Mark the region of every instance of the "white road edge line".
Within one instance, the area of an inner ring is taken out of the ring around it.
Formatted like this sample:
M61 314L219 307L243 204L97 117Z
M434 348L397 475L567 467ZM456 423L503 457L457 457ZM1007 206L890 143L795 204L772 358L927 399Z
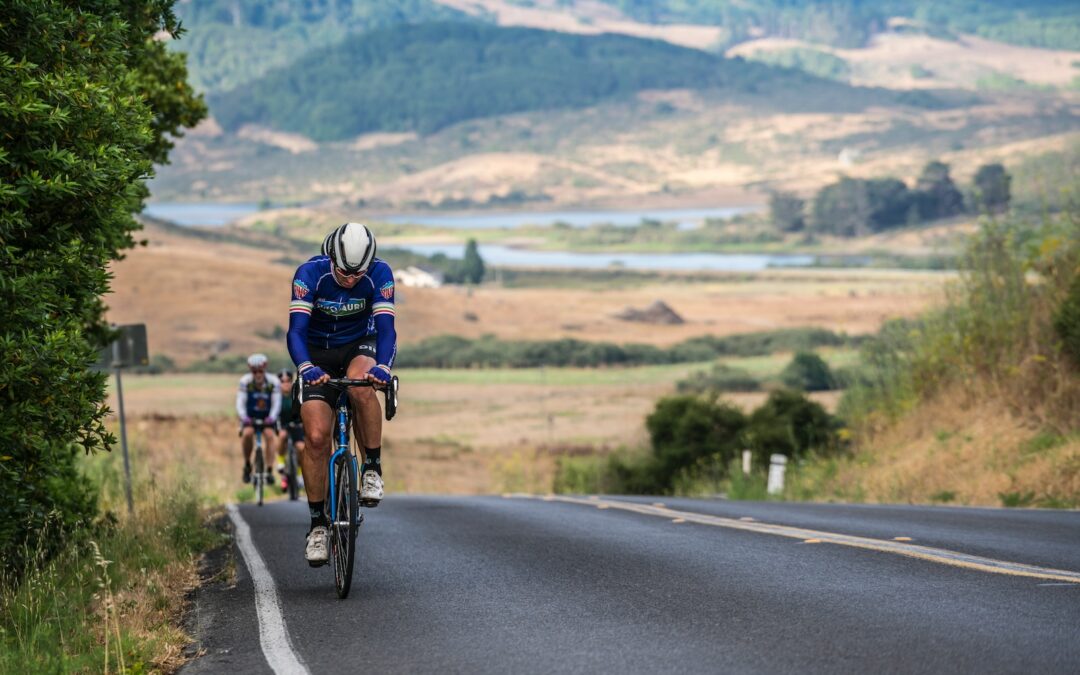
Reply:
M243 518L235 504L227 504L227 510L235 528L235 539L253 582L261 648L269 666L278 675L308 675L309 671L303 664L294 650L285 623L273 578L252 540L250 528Z

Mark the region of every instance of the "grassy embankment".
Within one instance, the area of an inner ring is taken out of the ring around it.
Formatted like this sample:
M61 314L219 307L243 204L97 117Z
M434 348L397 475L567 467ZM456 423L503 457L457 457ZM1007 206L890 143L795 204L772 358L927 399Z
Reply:
M200 489L202 472L196 462L153 467L135 462L134 515L127 515L124 496L122 459L119 448L111 453L86 457L81 464L86 479L99 487L101 516L91 528L75 534L70 545L50 560L38 555L19 584L0 583L0 673L74 672L171 672L184 662L183 649L190 640L180 626L186 593L199 582L198 562L201 554L224 540L208 523L208 507L219 500ZM143 448L134 447L134 455L143 457Z
M1077 508L1080 504L1080 354L1076 309L1069 319L1065 308L1080 303L1080 213L1075 207L1034 227L1015 222L987 224L970 246L961 279L953 286L947 303L914 322L887 327L864 351L869 382L849 393L840 408L856 436L850 454L816 459L796 468L787 494L791 498Z

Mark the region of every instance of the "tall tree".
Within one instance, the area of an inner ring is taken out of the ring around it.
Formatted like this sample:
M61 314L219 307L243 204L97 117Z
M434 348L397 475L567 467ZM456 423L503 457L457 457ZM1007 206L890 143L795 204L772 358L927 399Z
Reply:
M793 193L782 191L772 191L769 197L769 206L771 218L775 227L784 232L797 232L805 229L805 208L806 202Z
M478 251L478 245L475 239L469 239L466 245L462 264L463 280L468 283L478 284L482 282L486 272L485 265Z
M11 571L21 570L23 547L58 546L62 533L92 518L96 506L94 494L77 472L76 453L107 448L113 440L104 427L105 376L88 371L108 334L101 297L109 288L108 263L133 244L134 218L147 193L144 181L172 147L166 137L205 116L205 106L186 83L183 55L166 52L155 36L162 32L176 36L179 28L168 0L101 0L74 4L52 0L8 0L0 17L0 303L5 309L5 320L0 323L0 409L0 483L0 564Z
M919 217L923 220L930 220L949 217L962 213L964 209L963 196L951 178L949 165L938 161L932 161L925 166L916 182L915 191L915 197Z
M974 177L974 193L973 198L978 210L991 213L1001 213L1007 209L1011 199L1011 177L1001 163L994 163L980 166Z

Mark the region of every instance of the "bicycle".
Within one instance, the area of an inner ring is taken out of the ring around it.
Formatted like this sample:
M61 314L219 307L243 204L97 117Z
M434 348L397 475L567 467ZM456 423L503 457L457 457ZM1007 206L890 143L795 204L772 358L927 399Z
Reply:
M254 459L253 464L252 482L255 492L257 505L261 507L264 501L264 494L266 481L265 464L263 449L263 437L264 425L262 420L252 420L255 443Z
M359 512L358 481L358 465L355 450L350 441L352 414L347 392L343 391L338 400L337 413L337 441L330 459L327 479L328 493L326 502L330 524L330 555L334 567L336 592L341 600L349 595L355 560L356 538L364 517ZM393 376L388 384L380 387L368 380L341 378L329 380L328 384L345 388L371 386L383 391L385 399L385 417L388 422L395 416L397 407L399 382L397 377Z

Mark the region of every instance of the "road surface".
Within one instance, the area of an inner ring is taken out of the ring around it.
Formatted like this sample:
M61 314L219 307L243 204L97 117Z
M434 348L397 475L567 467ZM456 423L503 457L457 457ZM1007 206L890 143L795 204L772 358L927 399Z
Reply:
M231 513L238 525L235 586L213 585L200 590L191 619L203 655L189 663L184 673L565 673L836 673L1080 673L1080 513L1063 511L764 503L679 499L390 496L376 509L366 510L352 595L344 601L335 598L332 568L309 569L302 555L308 516L303 502L240 507Z

